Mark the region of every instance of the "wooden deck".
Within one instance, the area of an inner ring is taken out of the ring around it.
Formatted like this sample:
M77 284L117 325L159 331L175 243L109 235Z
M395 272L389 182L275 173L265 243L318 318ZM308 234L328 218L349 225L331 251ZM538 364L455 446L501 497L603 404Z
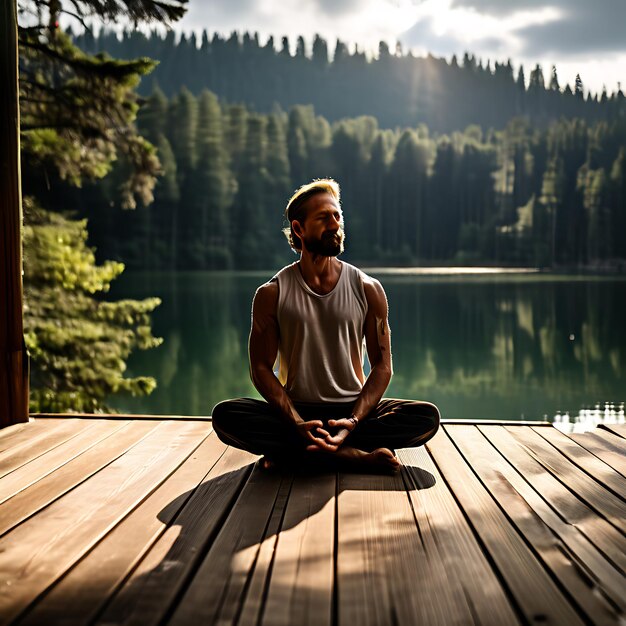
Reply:
M567 436L550 425L448 423L425 448L398 451L405 468L396 477L350 474L294 475L262 470L252 455L224 446L212 432L209 420L40 418L0 431L0 622L27 625L122 624L151 625L242 624L323 625L548 624L624 624L626 609L626 426L598 427L593 433Z

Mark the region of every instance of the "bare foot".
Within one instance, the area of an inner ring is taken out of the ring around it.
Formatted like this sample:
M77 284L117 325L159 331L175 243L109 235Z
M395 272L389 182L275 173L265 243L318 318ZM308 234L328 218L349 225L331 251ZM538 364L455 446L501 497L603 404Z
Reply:
M276 463L272 460L266 456L264 456L261 460L261 465L263 470L271 470L276 468Z
M335 456L345 461L351 466L368 471L372 471L382 473L396 473L400 467L400 462L390 449L386 448L379 448L369 453L349 446L344 445L339 448Z

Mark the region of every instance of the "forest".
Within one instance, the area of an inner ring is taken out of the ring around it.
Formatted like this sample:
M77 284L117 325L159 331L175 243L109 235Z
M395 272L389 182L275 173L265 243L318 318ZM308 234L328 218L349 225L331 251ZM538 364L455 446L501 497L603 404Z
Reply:
M296 105L289 112L257 113L240 104L226 104L206 89L197 98L186 88L169 100L156 88L138 114L139 133L157 147L163 170L151 206L126 211L119 199L118 185L129 176L121 164L107 178L70 193L61 184L45 195L50 204L75 210L89 220L90 236L103 258L118 259L135 269L266 269L280 266L292 256L281 233L284 205L295 187L313 178L331 176L341 184L347 236L346 259L370 265L399 265L443 263L525 265L544 267L620 265L626 256L626 119L590 124L581 119L561 119L542 131L523 118L512 119L503 130L483 130L475 124L453 134L432 134L426 126L382 130L372 115L330 122L310 106Z
M159 61L158 67L142 80L138 93L148 96L157 84L170 99L186 86L196 97L204 88L212 91L222 100L232 103L243 103L251 110L269 114L276 105L286 110L297 104L310 104L330 122L365 115L375 116L381 128L410 127L425 123L432 133L448 133L476 124L484 128L502 129L514 117L525 116L534 127L544 128L561 117L585 119L588 123L613 120L623 115L626 108L620 86L608 86L600 95L587 92L580 76L570 85L561 84L555 66L546 71L538 65L528 71L522 66L514 69L510 60L499 62L483 61L468 52L461 58L416 57L409 51L405 53L399 44L393 52L385 42L380 42L377 54L370 58L362 51L339 40L332 47L321 37L317 35L309 49L302 36L292 43L287 36L279 42L272 37L262 44L256 34L234 32L227 38L204 31L199 38L194 34L178 36L173 31L144 33L139 30L118 32L103 30L99 32L87 31L74 39L76 44L90 54L105 52L116 58L131 59L146 57Z

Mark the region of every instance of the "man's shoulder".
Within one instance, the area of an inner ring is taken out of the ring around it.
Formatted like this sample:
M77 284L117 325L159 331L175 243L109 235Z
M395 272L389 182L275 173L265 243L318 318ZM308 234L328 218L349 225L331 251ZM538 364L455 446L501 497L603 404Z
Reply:
M384 291L380 281L371 276L361 269L344 261L342 261L348 269L358 275L363 285L367 297L369 295L374 296L381 293L384 295Z
M279 291L278 283L275 276L267 282L259 286L256 291L254 298L253 308L257 311L264 311L268 312L275 309L278 301Z
M358 267L342 261L349 271L358 277L361 283L367 304L368 310L378 315L382 315L387 310L387 301L386 294L382 285L379 280L369 275Z
M259 286L256 291L255 299L260 296L262 298L277 298L279 291L279 279L293 270L295 263L292 263L282 268L271 278L266 282Z

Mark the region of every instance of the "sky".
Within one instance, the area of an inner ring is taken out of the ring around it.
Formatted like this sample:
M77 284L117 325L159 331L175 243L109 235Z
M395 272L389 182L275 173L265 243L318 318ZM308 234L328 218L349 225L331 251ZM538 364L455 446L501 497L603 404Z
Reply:
M187 15L175 26L176 30L230 34L233 30L258 32L262 43L272 34L277 42L286 34L294 46L298 35L304 36L309 48L315 33L328 40L331 53L337 38L372 55L377 53L379 41L386 41L393 51L398 41L406 53L410 48L417 57L428 53L449 59L455 54L460 58L466 50L487 62L511 60L516 69L523 63L527 80L532 68L539 62L548 83L552 64L556 66L561 86L572 85L579 72L585 89L600 93L604 85L609 93L617 90L618 81L626 91L626 0L190 0Z

